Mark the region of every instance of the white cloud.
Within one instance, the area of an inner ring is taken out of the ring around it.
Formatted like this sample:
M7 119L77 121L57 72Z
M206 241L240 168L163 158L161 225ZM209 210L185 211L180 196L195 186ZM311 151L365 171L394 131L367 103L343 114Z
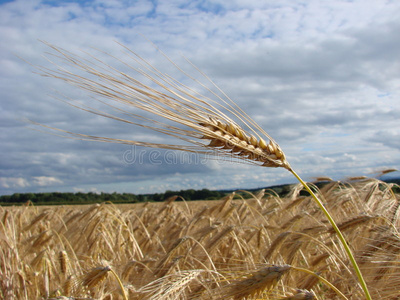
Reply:
M29 182L24 178L16 178L8 177L10 178L4 177L0 177L0 186L5 189L14 189L25 188L30 186Z
M378 143L384 145L382 146L390 147L398 151L400 151L400 128L398 127L394 127L389 129L383 130L379 130L371 135L368 139L372 142Z
M63 181L54 177L42 176L35 176L37 177L33 177L33 184L43 187L44 186L46 186L58 184L62 184L63 182Z

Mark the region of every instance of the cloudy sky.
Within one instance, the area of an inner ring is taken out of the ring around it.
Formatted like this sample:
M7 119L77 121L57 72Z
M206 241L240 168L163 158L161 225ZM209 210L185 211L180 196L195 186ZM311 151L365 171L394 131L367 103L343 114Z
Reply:
M293 168L307 181L319 176L328 176L337 179L362 175L373 176L377 170L400 167L400 1L371 1L302 1L253 1L245 0L223 1L182 0L94 1L59 1L17 0L0 2L0 123L1 127L0 194L49 191L77 191L149 193L192 188L226 189L262 187L275 184L296 182L285 169L273 169L188 157L180 154L122 145L91 142L61 138L38 131L23 120L30 119L44 124L77 132L113 137L137 138L146 135L140 128L125 125L74 109L53 97L58 94L90 104L90 96L59 81L39 76L23 59L37 65L52 66L43 56L49 49L42 40L76 53L99 53L95 48L119 57L123 51L118 41L142 55L154 65L174 75L175 71L145 38L150 40L181 66L188 59L206 74L265 129L281 146ZM154 134L151 140L169 142L165 137Z

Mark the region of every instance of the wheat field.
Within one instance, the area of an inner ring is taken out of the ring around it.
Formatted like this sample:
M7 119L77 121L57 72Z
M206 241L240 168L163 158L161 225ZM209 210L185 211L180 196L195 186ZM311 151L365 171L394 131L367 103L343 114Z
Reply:
M348 257L322 212L300 184L294 186L289 194L283 197L262 191L250 195L250 199L241 198L243 194L233 193L218 201L178 202L174 196L161 203L148 203L121 205L106 203L84 206L46 206L0 207L0 299L14 299L222 299L363 299L363 292L350 266ZM393 192L393 185L375 179L363 178L341 182L331 181L319 189L313 188L337 222L338 226L350 243L373 299L400 299L400 238L397 229L400 224L399 194Z

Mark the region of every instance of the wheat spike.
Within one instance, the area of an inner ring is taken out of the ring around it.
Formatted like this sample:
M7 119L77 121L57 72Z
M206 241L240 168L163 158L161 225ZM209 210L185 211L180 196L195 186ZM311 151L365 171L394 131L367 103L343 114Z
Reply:
M333 181L333 179L329 177L323 176L319 176L321 177L316 177L314 178L315 182L327 181L329 182Z
M248 136L243 129L238 126L233 124L233 122L227 124L210 118L210 122L206 123L200 123L208 133L204 133L203 139L211 140L207 147L216 147L231 154L231 155L243 158L261 162L262 166L271 167L285 167L287 163L284 154L278 145L274 141L270 140L268 144L262 138L258 139L252 135Z
M358 181L368 179L368 177L366 176L354 176L350 177L347 177L346 180L349 181Z
M93 289L97 286L107 278L109 273L111 273L114 277L118 283L120 288L123 299L126 300L128 299L126 294L125 289L119 277L113 269L109 266L104 266L106 267L100 267L94 268L87 273L82 277L80 281L82 285L83 286L88 288L89 289Z
M36 66L40 74L47 77L57 78L108 100L106 104L118 112L124 114L124 118L120 117L85 106L80 106L67 101L73 107L101 116L156 131L179 139L187 143L178 145L129 140L88 135L50 127L32 121L33 124L42 126L68 136L86 140L109 142L193 152L211 156L234 158L243 162L269 167L281 167L291 169L283 152L277 143L256 123L231 100L226 95L220 96L214 91L207 88L218 100L212 100L198 93L152 66L138 55L126 48L131 58L140 65L140 70L119 59L112 57L126 65L138 75L143 77L143 82L104 63L95 57L90 61L73 54L53 45L46 44L55 51L54 57L73 68L73 72L55 64L55 69ZM113 102L124 104L127 108L138 109L152 114L152 118L145 117L140 114L123 110L115 106ZM149 80L159 88L157 90L143 83L144 80ZM173 63L172 64L180 71L205 88L203 84L192 78ZM133 120L141 120L140 124ZM160 122L157 118L164 119ZM78 73L83 71L84 75Z
M229 299L231 296L234 300L247 299L253 296L257 296L270 289L275 286L282 276L290 270L292 266L286 265L276 266L265 267L251 274L244 279L236 281L225 287L223 292L224 296L224 299Z
M90 289L95 287L99 284L106 279L107 276L109 271L111 271L111 267L107 266L105 267L100 267L94 268L84 275L81 280L81 284L86 287Z
M390 173L398 171L397 169L393 168L389 168L387 169L386 169L379 171L378 176L380 176Z
M5 211L3 215L2 222L4 226L7 226L7 220L9 213L9 211Z
M291 296L285 297L280 300L311 300L316 299L315 294L312 292L305 290L298 290L297 293Z
M62 274L66 274L67 276L69 269L68 271L68 266L69 260L67 252L64 250L63 250L59 252L59 258L60 270Z
M362 216L358 216L345 221L339 224L338 225L341 231L344 231L350 227L359 225L360 224L365 223L369 221L374 218L374 217L367 215L360 215ZM329 229L330 234L331 233L335 233L333 229Z
M157 300L180 299L184 299L180 297L188 287L188 285L198 277L205 270L186 270L180 272L164 276L144 286L136 292L141 295L142 295L140 299Z
M75 279L71 274L70 276L68 276L62 285L62 288L65 295L70 295L72 291L74 285Z

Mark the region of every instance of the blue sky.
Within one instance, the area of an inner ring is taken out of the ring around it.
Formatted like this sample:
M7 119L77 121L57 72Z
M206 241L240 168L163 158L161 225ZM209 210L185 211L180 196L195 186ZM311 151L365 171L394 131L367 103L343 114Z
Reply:
M179 76L143 36L147 37L176 62L189 70L185 56L203 71L270 134L281 145L294 169L308 180L318 176L328 176L335 179L363 175L373 176L380 169L399 168L400 162L400 19L400 3L396 1L193 1L58 1L18 0L0 2L0 79L0 123L1 129L0 193L55 191L90 191L147 193L192 188L227 189L260 187L294 181L287 171L209 160L199 160L176 153L160 152L156 160L152 151L128 146L63 139L36 131L21 120L25 118L71 131L116 137L146 137L146 132L73 109L50 96L59 93L80 101L90 101L89 96L60 82L39 76L20 57L35 64L51 66L43 55L49 50L39 39L78 53L92 52L97 48L117 56L122 55L122 49L116 42L121 42L167 72ZM154 134L151 139L167 142L168 138Z

